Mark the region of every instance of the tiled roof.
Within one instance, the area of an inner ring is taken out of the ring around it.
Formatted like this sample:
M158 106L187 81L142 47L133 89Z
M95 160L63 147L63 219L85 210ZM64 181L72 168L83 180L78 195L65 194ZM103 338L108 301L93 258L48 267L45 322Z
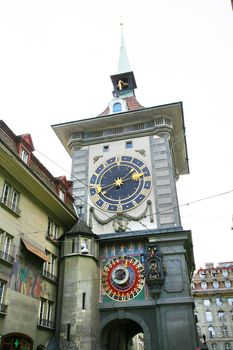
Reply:
M0 120L0 141L6 145L18 158L25 166L29 168L31 172L35 174L40 180L42 182L59 198L58 193L58 183L62 182L65 188L67 196L67 200L65 204L73 211L73 205L74 199L71 193L72 182L65 179L65 177L55 178L43 164L39 160L32 152L34 148L30 134L26 134L17 136L13 132L4 122L5 121ZM19 150L17 146L20 142L26 146L29 152L31 150L29 160L27 164L22 161L19 155Z
M129 96L131 97L127 97L121 98L126 101L127 106L127 110L130 111L135 110L142 109L145 107L141 105L134 96ZM100 114L98 115L101 116L108 115L110 112L110 108L108 107Z

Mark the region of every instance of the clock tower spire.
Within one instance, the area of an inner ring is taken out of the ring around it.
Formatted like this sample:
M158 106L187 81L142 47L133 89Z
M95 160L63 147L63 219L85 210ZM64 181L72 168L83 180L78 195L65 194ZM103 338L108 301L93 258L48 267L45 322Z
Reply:
M114 97L118 97L135 96L134 91L135 88L137 88L135 79L133 71L131 71L125 44L123 32L123 24L121 21L121 42L119 60L118 69L116 74L110 76L113 84L114 91L113 89L113 95Z

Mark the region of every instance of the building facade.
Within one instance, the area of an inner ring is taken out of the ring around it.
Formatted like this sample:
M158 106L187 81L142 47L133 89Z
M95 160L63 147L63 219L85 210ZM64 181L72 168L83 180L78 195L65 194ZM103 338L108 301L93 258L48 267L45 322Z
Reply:
M212 263L207 263L204 268L200 268L194 275L192 281L192 292L195 302L195 313L197 324L199 334L203 341L206 341L210 350L233 350L233 262L223 262L216 266Z
M55 336L57 302L58 276L60 249L58 240L64 231L68 231L75 223L77 219L73 205L73 198L71 194L72 183L64 177L54 178L33 153L34 149L30 134L16 136L4 122L0 120L0 333L1 349L5 350L20 349L28 350L36 349L40 345L47 346Z
M193 312L194 305L190 289L190 280L194 267L194 262L191 232L182 230L176 187L176 182L180 176L189 173L182 102L147 108L143 107L137 100L135 96L136 83L134 75L129 66L124 40L122 35L119 65L117 73L111 76L113 87L113 97L104 112L93 118L53 125L54 131L72 158L72 175L75 204L82 221L65 234L63 239L61 287L60 302L61 308L57 338L61 349L104 350L123 350L132 348L135 339L140 339L139 347L148 350L172 350L176 349L193 350L198 346L198 339Z

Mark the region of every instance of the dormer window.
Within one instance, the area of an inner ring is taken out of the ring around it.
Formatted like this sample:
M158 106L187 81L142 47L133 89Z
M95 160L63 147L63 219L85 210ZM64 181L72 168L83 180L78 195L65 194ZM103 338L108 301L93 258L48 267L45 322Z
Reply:
M20 158L22 159L24 163L28 164L29 158L29 153L23 148L21 148L20 153Z
M217 281L213 281L213 288L215 289L219 288L219 282Z
M207 283L204 281L202 281L201 284L201 288L203 289L207 289Z
M123 111L122 110L122 106L120 102L115 102L117 103L114 103L113 107L113 111L114 113L119 112Z
M65 199L65 192L64 191L60 189L59 192L59 197L64 203Z
M223 277L227 277L228 275L228 271L226 270L222 270L222 275Z

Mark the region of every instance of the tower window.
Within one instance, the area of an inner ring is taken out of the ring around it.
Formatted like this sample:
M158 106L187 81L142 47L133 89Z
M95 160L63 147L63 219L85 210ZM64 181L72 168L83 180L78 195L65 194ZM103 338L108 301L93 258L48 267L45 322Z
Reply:
M82 310L85 310L86 308L86 293L82 293Z
M103 152L108 152L109 150L109 145L104 145L103 148Z
M117 102L113 105L113 112L118 112L122 111L122 107L121 103Z
M133 147L133 142L131 141L126 141L125 147L128 149Z

